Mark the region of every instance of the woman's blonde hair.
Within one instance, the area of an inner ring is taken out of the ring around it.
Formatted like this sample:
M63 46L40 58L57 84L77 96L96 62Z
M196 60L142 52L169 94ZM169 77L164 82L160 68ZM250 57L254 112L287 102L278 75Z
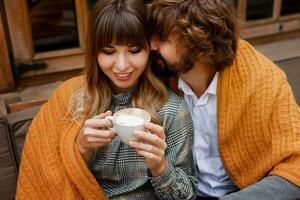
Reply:
M146 7L142 0L102 0L97 2L90 16L89 21L88 33L85 60L85 85L74 93L69 102L69 111L75 121L81 118L91 117L99 113L105 112L110 107L112 96L112 92L109 78L103 73L98 64L97 59L98 55L102 48L111 45L113 41L117 45L135 45L144 49L149 49L150 37L148 30ZM131 100L131 106L144 109L151 114L153 122L162 124L156 111L165 104L168 94L166 89L162 82L152 73L149 62L140 78L137 89L134 94Z

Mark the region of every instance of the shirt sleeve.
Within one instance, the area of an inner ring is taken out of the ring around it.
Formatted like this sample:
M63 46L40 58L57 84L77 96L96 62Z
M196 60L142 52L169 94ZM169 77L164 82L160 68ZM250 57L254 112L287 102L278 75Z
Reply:
M166 158L168 163L167 168L165 172L162 176L156 177L152 177L150 181L154 189L155 195L158 199L173 199L184 200L195 199L196 195L196 180L194 176L194 165L192 153L193 138L194 130L192 121L189 110L187 106L183 100L180 100L178 108L169 108L165 115L170 116L171 120L168 121L165 130L166 138L166 142L168 146L166 153Z

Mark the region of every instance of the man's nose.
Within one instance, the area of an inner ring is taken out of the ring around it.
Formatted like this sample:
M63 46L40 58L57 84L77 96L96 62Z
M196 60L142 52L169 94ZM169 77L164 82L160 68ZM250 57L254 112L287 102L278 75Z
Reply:
M154 36L151 38L151 45L150 43L151 49L152 50L157 51L158 49L159 41L158 37Z

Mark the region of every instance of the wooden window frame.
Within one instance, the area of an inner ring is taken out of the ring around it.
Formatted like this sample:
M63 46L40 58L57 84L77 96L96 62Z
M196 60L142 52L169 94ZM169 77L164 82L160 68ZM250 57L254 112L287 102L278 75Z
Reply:
M245 29L242 34L242 37L246 39L252 39L250 38L260 37L279 34L289 32L296 31L300 31L300 13L283 16L280 15L281 11L282 0L274 0L273 11L273 15L271 18L265 19L246 21L245 28ZM247 0L240 0L238 1L237 12L239 17L244 21L246 20L246 12L247 4Z
M7 38L6 35L4 25L4 21L2 16L4 16L3 11L1 8L0 13L0 92L2 92L10 90L14 88L14 79L13 79L9 57L8 48L6 38Z
M74 70L83 68L83 55L85 47L85 37L87 29L88 17L88 9L86 0L74 0L75 4L76 19L79 43L79 47L75 48L56 50L38 53L35 53L34 48L31 27L28 8L26 0L4 0L4 4L6 12L12 46L13 53L15 63L21 63L44 62L48 65L46 69L25 72L22 77L45 74L50 73L61 72L76 69Z

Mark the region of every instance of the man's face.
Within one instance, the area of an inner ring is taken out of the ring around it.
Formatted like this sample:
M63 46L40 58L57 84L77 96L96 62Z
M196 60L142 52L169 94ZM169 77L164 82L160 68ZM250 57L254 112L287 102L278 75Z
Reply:
M186 73L188 71L193 68L193 63L191 59L187 56L183 48L179 45L177 45L177 37L175 33L170 33L166 40L162 40L158 37L157 36L153 36L151 40L151 47L152 53L152 57L155 63L153 67L154 72L158 73L160 75L170 75Z

